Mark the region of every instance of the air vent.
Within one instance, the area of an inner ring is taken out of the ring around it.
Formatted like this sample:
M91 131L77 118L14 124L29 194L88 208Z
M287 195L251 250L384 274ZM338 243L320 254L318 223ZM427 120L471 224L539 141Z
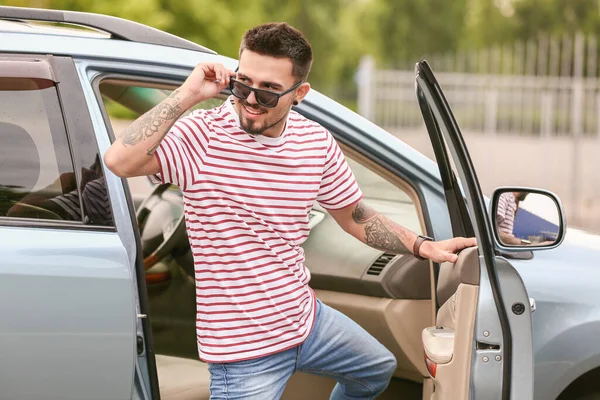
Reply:
M384 253L376 259L371 266L367 272L368 275L372 275L376 276L380 275L383 270L385 266L397 255L388 253Z

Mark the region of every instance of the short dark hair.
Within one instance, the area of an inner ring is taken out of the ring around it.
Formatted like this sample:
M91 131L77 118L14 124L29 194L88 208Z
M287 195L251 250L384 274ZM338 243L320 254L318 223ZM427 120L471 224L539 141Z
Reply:
M302 80L306 80L310 71L313 59L312 50L311 46L301 32L286 23L266 23L252 28L246 32L241 42L239 54L241 58L243 50L248 50L260 54L278 58L283 57L291 59L293 66L292 74Z

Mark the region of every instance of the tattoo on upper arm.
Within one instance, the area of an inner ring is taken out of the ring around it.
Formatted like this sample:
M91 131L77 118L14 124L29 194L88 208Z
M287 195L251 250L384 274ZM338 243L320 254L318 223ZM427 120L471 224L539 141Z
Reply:
M130 127L125 130L121 137L122 141L125 146L132 146L137 144L144 140L152 137L160 130L162 125L166 122L171 122L171 126L178 117L182 115L183 111L180 105L182 100L178 97L179 91L175 90L167 99L145 114L132 123ZM168 131L168 127L162 136L148 149L147 154L152 155Z
M411 253L404 244L403 240L406 236L406 230L388 219L384 216L378 213L372 208L360 201L352 213L353 220L358 224L364 225L365 235L365 243L370 246L384 251L399 254L409 254Z

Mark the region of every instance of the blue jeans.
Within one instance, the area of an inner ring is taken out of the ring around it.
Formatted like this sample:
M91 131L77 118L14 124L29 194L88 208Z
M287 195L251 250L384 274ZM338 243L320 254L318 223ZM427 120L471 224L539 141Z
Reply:
M210 399L253 399L268 400L280 398L287 382L293 373L299 371L333 378L337 381L330 398L335 399L373 399L385 390L396 368L396 361L393 354L355 322L341 313L318 301L315 322L311 332L304 343L296 347L265 357L230 363L209 363L210 379Z

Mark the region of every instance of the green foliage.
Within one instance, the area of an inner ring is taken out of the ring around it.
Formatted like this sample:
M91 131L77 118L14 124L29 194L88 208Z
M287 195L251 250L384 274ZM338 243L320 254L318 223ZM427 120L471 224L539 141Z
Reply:
M516 22L515 36L521 39L525 39L536 36L541 33L550 34L572 34L579 31L586 33L592 33L596 34L600 33L600 17L599 13L600 5L599 1L587 0L530 0L528 1L520 1L515 3L515 14L514 18Z
M488 46L492 44L519 40L524 41L537 38L541 35L551 35L572 34L579 32L590 34L600 34L600 3L596 0L469 0L468 34L464 38L464 43L480 46Z
M205 0L138 0L134 1L112 0L93 1L85 0L0 0L0 4L19 6L86 11L111 15L129 19L161 29L211 48L224 55L236 58L240 40L246 30L257 24L270 21L286 21L302 31L312 43L315 59L309 80L314 88L347 104L352 104L357 93L353 77L362 56L369 54L375 57L379 67L411 66L422 57L431 54L484 47L494 44L534 38L543 33L558 34L582 30L587 33L600 33L599 2L590 0L313 0L282 1L278 0L229 0L225 1Z
M114 101L107 98L103 96L103 101L107 112L112 118L121 119L136 119L139 115L135 112Z

